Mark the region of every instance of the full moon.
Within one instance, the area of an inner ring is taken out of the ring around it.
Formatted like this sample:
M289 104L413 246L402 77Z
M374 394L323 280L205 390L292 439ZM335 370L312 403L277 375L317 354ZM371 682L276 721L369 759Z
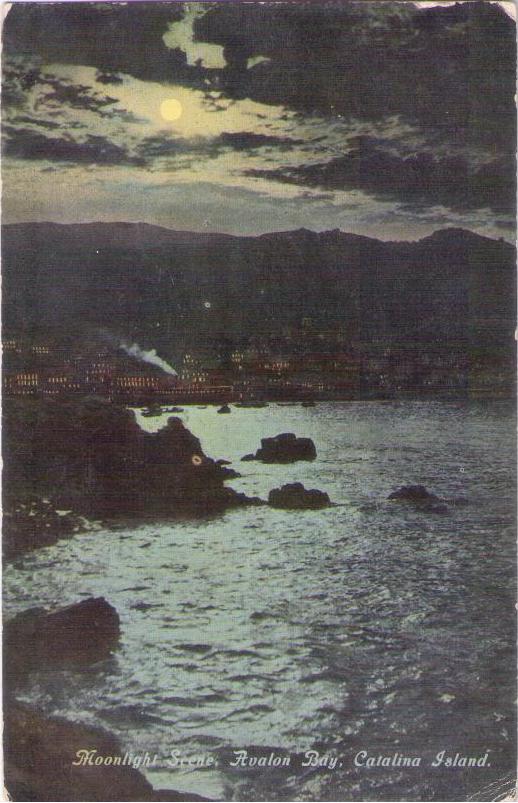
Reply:
M162 102L160 106L160 113L163 119L167 121L172 122L180 118L182 114L182 104L178 100L174 98L170 98Z

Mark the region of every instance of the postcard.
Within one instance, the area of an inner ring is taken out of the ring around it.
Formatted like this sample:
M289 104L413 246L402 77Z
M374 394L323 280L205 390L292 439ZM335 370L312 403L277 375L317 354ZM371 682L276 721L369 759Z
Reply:
M516 211L515 6L508 2L387 2L340 0L149 2L16 2L4 8L2 48L3 651L5 799L17 801L474 801L516 799Z

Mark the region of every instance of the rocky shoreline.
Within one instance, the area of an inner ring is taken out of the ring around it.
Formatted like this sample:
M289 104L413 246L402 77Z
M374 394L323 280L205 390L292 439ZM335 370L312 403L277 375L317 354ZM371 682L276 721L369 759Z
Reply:
M154 436L141 431L130 411L98 399L85 399L80 402L7 400L3 411L5 454L3 559L12 560L34 549L50 545L100 524L90 519L115 521L128 515L174 518L180 515L204 515L233 507L262 503L224 487L225 481L237 473L205 456L198 441L177 418L171 418L165 428ZM97 750L100 755L119 756L125 752L118 739L105 730L49 716L15 698L31 681L31 672L100 666L115 653L120 635L119 615L106 600L90 598L54 612L34 607L4 623L4 769L6 788L11 800L30 801L122 801L202 801L206 798L173 790L154 790L143 774L132 766L80 766L74 763L78 749Z
M54 400L7 400L3 410L5 454L3 559L12 560L38 548L48 546L85 530L124 521L129 516L140 520L213 515L234 507L267 505L298 509L315 509L330 504L327 494L295 484L272 490L268 501L244 495L224 486L225 481L239 475L222 460L216 461L203 454L199 440L174 416L155 434L143 432L131 411L94 397L75 402ZM132 766L81 765L76 762L79 750L96 750L100 756L122 756L125 750L116 737L104 730L49 716L15 697L31 683L31 673L100 666L114 655L120 639L119 613L103 598L91 598L55 611L36 608L26 610L4 623L4 759L6 787L11 800L60 801L77 800L202 801L206 798L173 790L155 790L140 771ZM255 459L283 463L315 458L314 442L285 432L273 439L264 439Z
M171 520L217 514L236 507L268 505L297 509L314 509L330 502L325 492L300 490L290 496L273 490L268 500L248 496L225 486L225 481L241 476L223 460L214 460L203 453L200 442L177 417L171 416L163 428L153 434L140 429L131 410L91 396L80 401L46 400L7 400L3 410L4 441L9 447L5 453L3 558L9 561L37 548L48 546L82 531L111 525L127 518ZM281 433L274 438L264 438L255 455L247 455L242 459L283 464L316 459L316 450L312 439L296 437L293 433Z
M99 728L72 723L60 717L49 717L29 705L10 699L4 705L4 766L5 786L10 800L17 801L204 801L208 799L194 794L165 789L155 790L140 771L131 766L78 765L77 752L84 749L95 750L101 756L124 756L125 750L115 736Z
M12 801L203 801L207 798L171 790L155 790L140 771L130 765L112 765L80 764L77 753L82 750L95 751L102 756L124 756L125 750L116 737L103 729L70 722L60 717L49 717L32 706L17 700L15 694L29 684L31 671L51 671L65 668L95 666L110 658L117 647L120 635L120 621L116 610L103 598L91 598L52 612L41 609L32 609L19 614L4 625L4 764L5 786Z
M56 544L60 539L68 538L87 530L98 529L99 523L90 521L84 517L76 514L72 511L58 510L49 499L36 497L30 498L25 497L5 508L3 512L2 541L2 552L5 560L11 560L35 549Z
M126 517L173 519L186 516L198 517L222 512L233 507L264 504L263 500L247 496L224 486L227 480L239 476L236 471L205 455L198 439L187 430L179 418L171 417L162 429L153 434L142 431L130 410L97 398L87 398L76 402L56 400L6 400L3 412L5 454L4 475L4 523L3 556L8 560L93 527L92 520L110 524Z
M292 481L270 491L267 501L225 488L225 481L238 475L226 460L214 460L203 453L199 440L174 416L154 435L140 429L132 412L98 399L84 399L79 402L24 400L4 404L5 471L4 476L4 558L9 560L82 531L127 521L163 520L214 515L236 507L263 505L291 511L314 511L334 505L326 493ZM58 673L64 670L106 669L118 649L121 632L119 614L106 599L92 597L56 610L34 608L23 611L4 624L4 762L7 793L13 801L81 801L203 801L207 798L168 789L155 790L140 770L130 762L112 764L79 763L77 753L82 750L95 751L97 756L125 756L125 748L114 735L103 729L52 716L16 698L29 688L38 673ZM243 461L285 464L316 459L316 447L310 439L283 432L273 438L264 438L256 454L244 456ZM443 499L421 485L405 485L393 490L381 504L406 510L410 514L448 514L450 507L467 501ZM109 531L98 535L109 539Z

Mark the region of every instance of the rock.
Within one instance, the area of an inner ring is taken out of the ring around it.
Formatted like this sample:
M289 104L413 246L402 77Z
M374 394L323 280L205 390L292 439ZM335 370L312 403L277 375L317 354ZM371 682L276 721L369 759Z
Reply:
M269 505L276 508L293 509L320 509L329 506L331 503L328 494L316 489L307 490L301 483L284 484L281 488L271 490L269 494L268 501Z
M231 465L231 461L224 459L219 459L215 461L217 465L223 466L227 466Z
M62 718L48 717L26 704L11 701L4 709L4 762L5 784L10 800L21 801L203 801L207 799L194 794L167 790L154 790L141 771L133 767L130 762L122 765L126 751L115 736L99 728L69 722ZM120 757L121 765L80 765L78 755L82 751L94 751L93 757Z
M264 505L267 503L259 497L249 497L244 494L245 493L235 492L234 503L235 506L257 506Z
M408 486L403 486L389 495L388 499L391 500L408 501L414 503L418 503L430 501L438 501L438 497L428 491L424 485L410 485Z
M184 425L178 417L170 417L164 427L155 433L143 432L130 410L96 398L88 398L80 401L44 400L6 400L4 407L4 503L8 509L14 508L20 499L28 495L52 499L54 507L60 510L72 510L82 516L113 519L119 516L162 516L206 515L238 504L233 491L224 486L225 481L236 476L233 470L217 464L203 452L200 442Z
M234 469L232 468L228 468L222 465L221 470L224 474L222 476L226 479L232 479L241 477L241 474Z
M423 512L442 513L448 512L448 508L439 497L427 490L425 486L421 485L411 485L407 486L403 486L388 496L389 500L413 505L415 509Z
M254 454L253 453L249 453L242 457L241 460L243 462L249 461L253 461L256 459Z
M230 409L229 405L225 404L217 410L217 413L222 414L226 414L231 412L231 407Z
M6 659L6 686L13 689L33 669L43 670L76 666L84 666L109 658L117 646L120 634L120 623L117 611L103 598L90 598L50 613L43 608L33 608L19 614L4 625L4 648Z
M261 447L252 458L246 454L246 459L251 459L259 460L265 463L291 463L300 460L314 460L316 457L316 449L313 441L309 438L297 438L295 434L291 433L282 433L272 438L265 438L261 440Z
M64 538L69 537L92 526L83 517L76 515L73 511L57 510L51 500L34 497L25 497L5 507L3 514L2 541L2 549L4 558L8 560L39 547L49 546Z

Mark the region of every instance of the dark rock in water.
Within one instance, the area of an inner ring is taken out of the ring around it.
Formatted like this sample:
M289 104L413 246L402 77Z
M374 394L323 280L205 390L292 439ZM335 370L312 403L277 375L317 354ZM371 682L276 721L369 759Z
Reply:
M241 474L234 469L233 468L229 468L222 466L221 469L224 473L223 475L225 479L232 479L241 477Z
M427 490L425 486L421 485L411 485L407 486L403 486L389 495L388 500L411 504L418 510L423 512L444 513L448 512L448 508L439 497Z
M259 497L248 497L243 493L239 492L235 492L234 502L234 506L257 506L264 505L267 503Z
M219 459L215 461L217 465L224 466L226 466L231 465L231 461L224 459Z
M323 508L331 504L328 494L316 489L306 490L302 483L287 484L278 489L274 489L270 491L268 499L269 505L276 508L293 509L318 509Z
M256 453L253 459L259 460L265 463L290 463L301 460L314 460L316 457L316 449L313 441L309 438L297 438L295 434L291 433L282 433L272 438L265 438L261 440L261 447ZM247 455L246 459L252 459Z
M69 537L91 526L85 519L71 511L56 510L55 506L49 499L27 496L10 503L4 507L2 527L2 549L4 558L8 560L33 549L51 545L63 538Z
M69 722L62 718L48 717L26 704L11 701L4 709L4 760L5 784L10 800L21 801L206 801L203 797L173 790L155 790L140 771L129 763L122 764L126 751L116 737L101 729ZM82 764L89 754L93 757L120 757L120 762L97 765ZM131 757L145 755L144 751Z
M254 454L253 453L249 453L242 457L241 460L242 462L253 461L256 459Z
M242 503L233 490L225 487L224 482L235 475L232 470L217 464L203 452L200 442L176 416L169 418L165 427L154 433L143 432L130 410L96 398L88 398L80 401L42 400L6 400L4 407L4 501L9 510L21 498L30 495L52 499L55 508L74 511L80 515L114 519L120 516L147 516L204 515Z
M4 625L4 647L6 659L6 686L12 687L23 678L24 674L33 669L42 670L74 666L85 666L108 658L117 646L120 634L120 623L118 613L103 597L88 599L50 613L43 608L33 608L19 614Z
M407 486L403 486L389 495L388 499L392 500L409 501L415 503L419 503L425 501L438 501L438 497L427 490L425 486L421 485L411 485Z
M223 414L230 413L231 411L231 407L230 409L229 405L225 404L217 410L217 413Z

